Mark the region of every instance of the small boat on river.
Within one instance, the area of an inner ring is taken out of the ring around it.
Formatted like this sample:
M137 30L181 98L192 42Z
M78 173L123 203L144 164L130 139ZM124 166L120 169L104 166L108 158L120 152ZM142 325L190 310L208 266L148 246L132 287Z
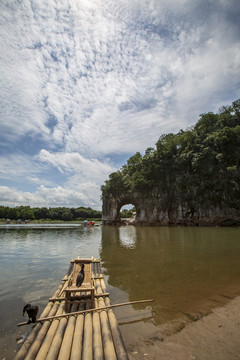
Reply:
M125 305L123 304L111 305L109 297L101 270L100 261L96 259L77 258L72 260L67 273L62 280L60 285L37 320L30 333L21 346L15 358L16 360L27 359L49 360L58 359L66 360L69 359L75 360L76 359L88 360L97 359L113 359L124 360L129 358L126 350L116 318L111 307ZM27 324L27 322L18 324L19 326ZM81 282L78 281L81 276Z

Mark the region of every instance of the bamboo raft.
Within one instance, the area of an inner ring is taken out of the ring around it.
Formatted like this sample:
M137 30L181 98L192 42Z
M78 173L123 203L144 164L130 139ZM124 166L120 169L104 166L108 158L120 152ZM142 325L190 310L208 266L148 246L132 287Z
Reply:
M100 266L100 261L96 259L91 259L91 270L94 289L94 308L90 309L91 305L91 298L92 294L86 291L84 296L81 293L71 298L69 312L67 312L65 291L69 285L69 281L73 273L73 265L77 259L71 261L68 272L63 279L59 287L46 306L36 324L16 355L15 360L19 360L23 359L30 360L34 359L41 360L45 359L50 360L58 359L63 360L71 359L72 360L126 360L128 357L115 315L112 309L113 305L110 304L109 293L107 292ZM18 324L20 326L27 322ZM121 303L114 306L121 306Z

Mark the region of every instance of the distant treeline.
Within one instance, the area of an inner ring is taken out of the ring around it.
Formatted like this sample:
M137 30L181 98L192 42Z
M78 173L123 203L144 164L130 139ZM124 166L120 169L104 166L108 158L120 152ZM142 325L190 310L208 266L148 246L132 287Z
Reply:
M102 212L93 209L89 207L68 208L64 207L49 208L45 207L37 208L31 208L30 206L8 207L4 206L0 206L0 218L3 219L20 220L18 219L25 220L35 220L33 219L39 220L43 219L44 220L48 219L53 220L60 220L67 221L87 219L101 219L102 215Z

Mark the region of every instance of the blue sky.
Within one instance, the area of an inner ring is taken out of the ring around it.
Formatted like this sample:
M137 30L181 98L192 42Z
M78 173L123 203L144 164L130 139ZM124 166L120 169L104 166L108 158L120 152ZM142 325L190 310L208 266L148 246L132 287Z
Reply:
M184 129L196 123L201 113L216 111L223 105L229 105L240 96L240 0L67 0L0 0L0 7L0 166L0 204L8 206L28 205L53 207L58 206L74 207L85 206L101 209L100 188L110 173L120 168L128 158L138 151L144 153L147 147L153 147L162 134Z

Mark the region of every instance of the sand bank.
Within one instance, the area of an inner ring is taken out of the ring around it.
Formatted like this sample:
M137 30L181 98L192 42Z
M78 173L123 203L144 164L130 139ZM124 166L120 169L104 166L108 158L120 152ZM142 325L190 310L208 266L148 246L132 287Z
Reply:
M168 336L166 330L164 336L162 331L157 332L151 337L136 344L130 349L129 354L130 360L154 359L159 360L163 359L170 360L185 360L189 359L204 360L231 360L240 359L240 295L232 300L225 306L213 309L209 315L205 316L198 320L179 327L178 332Z

